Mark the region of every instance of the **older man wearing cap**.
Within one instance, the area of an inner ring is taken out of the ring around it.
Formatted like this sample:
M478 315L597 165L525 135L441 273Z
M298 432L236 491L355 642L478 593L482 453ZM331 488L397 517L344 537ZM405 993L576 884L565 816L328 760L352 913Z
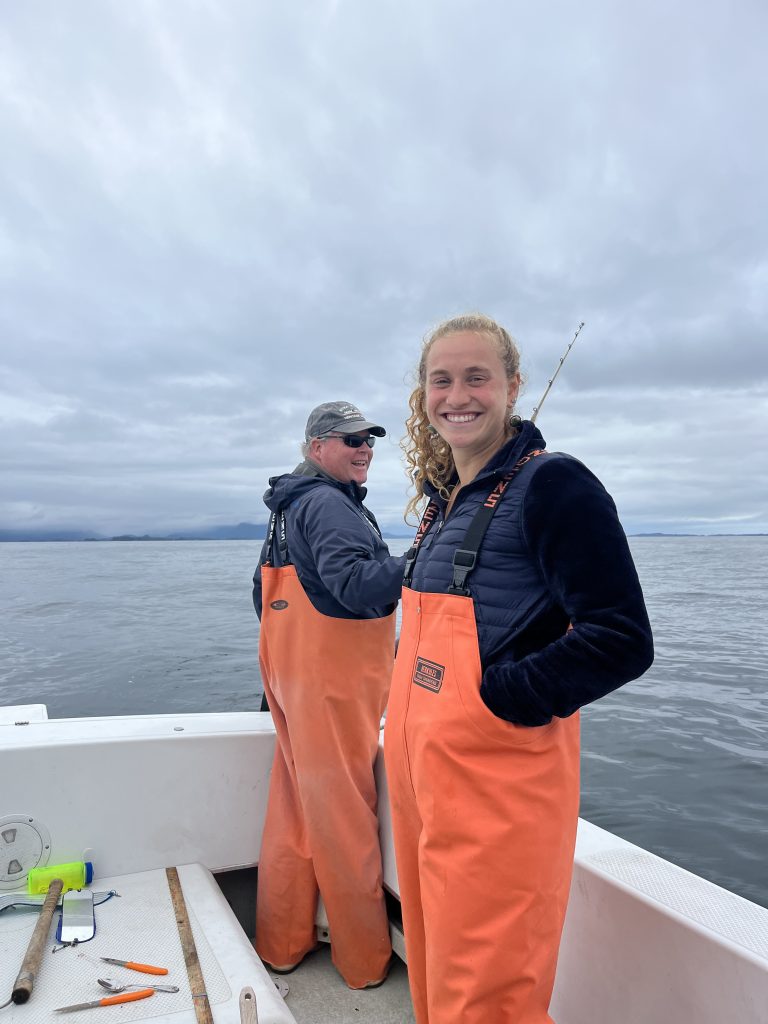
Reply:
M312 410L306 425L303 460L292 473L272 478L264 499L272 515L254 582L254 604L261 620L259 660L264 689L275 724L277 740L259 867L256 938L257 953L278 972L290 972L316 945L315 921L318 892L322 895L329 921L333 962L350 988L369 988L385 979L392 950L383 893L373 768L378 745L379 722L386 704L394 654L394 612L401 588L405 557L391 557L373 515L364 505L365 484L376 438L386 436L384 428L367 420L357 407L345 402L327 402Z

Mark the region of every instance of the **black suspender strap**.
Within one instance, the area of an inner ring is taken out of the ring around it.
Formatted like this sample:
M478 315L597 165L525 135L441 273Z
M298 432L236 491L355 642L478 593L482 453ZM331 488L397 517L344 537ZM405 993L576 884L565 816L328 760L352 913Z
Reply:
M276 514L273 512L270 517L269 522L265 548L268 559L271 552L276 526Z
M403 586L410 588L413 570L419 548L424 538L438 517L439 511L439 507L437 503L431 500L425 510L419 525L413 544L406 554L406 560L403 581Z
M285 513L281 512L279 516L279 528L277 534L277 542L282 564L285 565L291 564L291 560L288 552L286 528L286 522Z
M273 545L276 539L279 552L281 565L290 565L291 561L288 554L285 514L282 511L279 516L273 512L270 517L266 543L265 548L267 559L267 564L273 561L272 557ZM279 531L277 528L279 521Z
M447 593L452 595L469 596L467 580L476 565L478 553L488 527L502 497L512 479L530 460L539 455L545 454L544 450L536 449L521 458L510 471L501 477L476 513L466 532L461 547L454 551L452 581Z

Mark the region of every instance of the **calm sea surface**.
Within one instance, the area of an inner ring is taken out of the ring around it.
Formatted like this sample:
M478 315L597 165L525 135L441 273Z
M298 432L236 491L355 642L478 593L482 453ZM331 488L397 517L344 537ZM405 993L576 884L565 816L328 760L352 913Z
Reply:
M768 643L766 625L768 598L768 537L749 538L634 538L631 544L645 592L656 641L656 662L647 676L587 708L583 714L583 817L768 907ZM250 600L250 580L261 542L102 542L0 544L0 704L46 703L50 717L183 712L258 710L261 690L257 664L258 624ZM406 542L392 541L392 552L404 550Z

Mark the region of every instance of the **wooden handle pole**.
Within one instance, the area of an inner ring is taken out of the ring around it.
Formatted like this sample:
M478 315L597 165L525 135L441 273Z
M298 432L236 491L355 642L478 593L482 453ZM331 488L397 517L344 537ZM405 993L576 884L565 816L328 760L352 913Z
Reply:
M12 1001L16 1004L23 1004L29 999L33 989L36 975L39 969L52 918L63 889L63 880L54 878L51 883L33 932L19 973L14 984L12 995Z
M211 1009L197 952L185 901L176 867L167 867L166 872L171 897L192 995L197 1024L214 1024Z

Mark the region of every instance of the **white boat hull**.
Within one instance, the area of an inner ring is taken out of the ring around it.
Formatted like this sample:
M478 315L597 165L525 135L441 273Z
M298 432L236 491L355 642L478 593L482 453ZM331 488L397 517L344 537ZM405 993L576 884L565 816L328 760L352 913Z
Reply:
M199 863L214 873L257 865L275 735L269 713L238 713L37 720L33 707L5 711L8 724L0 725L0 777L4 780L0 805L0 835L8 821L26 822L51 844L42 855L48 863L92 859L98 878L153 870L179 864ZM551 1013L559 1024L766 1024L768 1015L768 911L581 820L578 835L575 869ZM379 757L380 816L386 885L395 895L398 891L382 761ZM19 885L0 871L0 892ZM37 841L30 831L27 846Z

